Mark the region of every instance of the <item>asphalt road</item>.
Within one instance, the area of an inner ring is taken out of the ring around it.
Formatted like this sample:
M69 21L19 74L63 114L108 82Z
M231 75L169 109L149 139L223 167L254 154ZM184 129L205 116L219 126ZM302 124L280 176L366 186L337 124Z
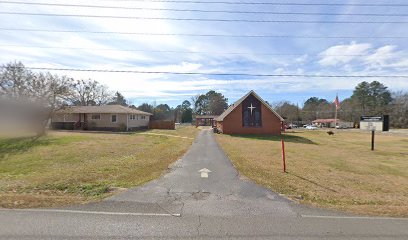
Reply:
M212 133L208 130L202 130L189 151L183 158L175 163L166 175L159 179L112 197L102 202L56 209L0 210L0 239L130 239L134 238L155 239L211 239L215 238L236 239L402 239L408 239L408 219L365 217L348 215L317 209L305 207L289 201L275 193L240 177L231 163L217 144ZM204 168L210 169L209 177L204 179L198 171Z

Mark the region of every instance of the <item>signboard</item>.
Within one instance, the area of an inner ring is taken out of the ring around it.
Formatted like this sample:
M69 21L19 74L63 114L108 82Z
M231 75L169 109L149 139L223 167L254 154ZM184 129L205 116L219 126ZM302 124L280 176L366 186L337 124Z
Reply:
M360 129L362 130L373 131L383 131L383 123L384 119L383 116L361 116L360 119Z
M377 122L380 121L382 122L383 121L383 117L381 116L361 116L360 119L360 121Z

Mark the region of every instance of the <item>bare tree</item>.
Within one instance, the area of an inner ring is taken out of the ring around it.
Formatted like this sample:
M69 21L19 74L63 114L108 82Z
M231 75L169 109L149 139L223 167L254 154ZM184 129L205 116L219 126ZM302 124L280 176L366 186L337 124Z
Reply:
M23 64L14 62L1 67L0 76L0 97L6 99L15 106L14 112L24 112L26 117L28 118L27 121L31 121L35 127L38 136L44 135L46 126L53 112L67 102L67 100L71 94L71 90L73 85L73 80L64 76L62 77L48 73L34 73L25 68Z
M193 113L196 114L197 114L197 109L198 111L197 104L198 100L200 95L198 94L196 95L191 97L191 101L193 109Z
M401 128L407 128L408 126L408 93L400 91L401 92L396 92L392 94L393 101L389 104L388 109L388 113L390 116L390 122L392 127Z
M27 97L30 88L30 84L34 78L34 74L26 69L21 62L15 62L13 63L9 63L1 67L0 78L0 95L5 98L14 99L22 98L23 97Z
M53 113L67 103L70 95L72 95L73 79L63 76L53 75L49 73L38 73L33 80L32 84L32 88L30 90L30 94L43 110L39 116L38 122L41 124L38 130L39 135L44 135L46 126Z
M288 101L278 101L280 102L275 102L271 104L271 107L285 119L289 122L297 122L300 120L299 117L299 108L295 105L291 103Z
M98 82L94 80L88 79L90 80L77 80L73 88L73 93L71 99L72 103L75 105L89 106L90 105L104 105L113 100L113 94L108 89L105 85L102 85Z

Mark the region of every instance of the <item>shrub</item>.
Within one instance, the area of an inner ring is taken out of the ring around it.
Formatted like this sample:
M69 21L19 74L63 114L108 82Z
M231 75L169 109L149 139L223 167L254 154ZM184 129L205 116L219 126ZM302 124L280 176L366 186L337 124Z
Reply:
M74 130L74 123L65 123L63 128L66 130Z
M92 121L88 122L88 129L92 129L91 130L96 128L97 125L95 121Z
M127 131L127 127L126 124L122 123L119 125L119 126L118 130L122 132Z

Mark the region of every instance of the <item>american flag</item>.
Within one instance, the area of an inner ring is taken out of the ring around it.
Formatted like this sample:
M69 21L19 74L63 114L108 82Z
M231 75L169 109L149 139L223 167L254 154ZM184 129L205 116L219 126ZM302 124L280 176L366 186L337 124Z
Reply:
M340 102L338 98L338 95L336 95L336 97L334 101L333 102L335 105L337 110L338 109L340 108Z

